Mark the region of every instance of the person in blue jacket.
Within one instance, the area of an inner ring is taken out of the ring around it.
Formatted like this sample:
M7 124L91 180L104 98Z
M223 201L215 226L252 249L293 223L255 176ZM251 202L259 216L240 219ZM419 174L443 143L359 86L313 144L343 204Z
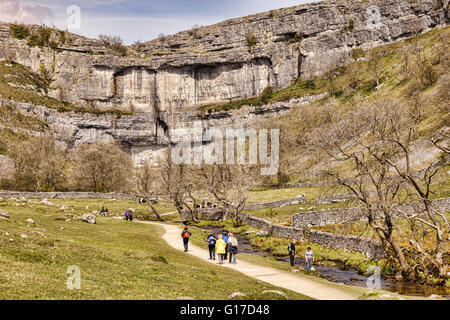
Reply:
M210 233L207 238L206 240L208 244L209 252L210 257L209 260L215 260L215 248L217 239L216 238L212 233Z

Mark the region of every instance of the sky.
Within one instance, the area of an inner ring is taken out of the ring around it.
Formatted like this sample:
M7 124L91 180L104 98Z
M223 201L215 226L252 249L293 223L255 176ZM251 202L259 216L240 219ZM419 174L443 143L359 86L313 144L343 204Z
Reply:
M38 1L26 0L0 0L0 21L36 24L44 24L48 26L53 26L92 38L97 38L99 34L104 34L121 37L127 45L137 41L147 41L155 38L160 34L170 34L189 29L195 25L204 26L213 24L221 21L279 8L318 1L316 0L42 0Z

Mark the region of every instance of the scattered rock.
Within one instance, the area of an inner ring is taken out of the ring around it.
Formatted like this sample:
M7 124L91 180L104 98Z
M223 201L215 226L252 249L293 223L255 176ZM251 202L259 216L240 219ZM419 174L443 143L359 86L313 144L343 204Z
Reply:
M36 222L32 219L30 218L25 221L32 224L33 224Z
M264 230L262 230L258 232L255 234L258 236L268 236L269 234L269 232Z
M64 206L62 206L58 209L63 210L67 210L67 207L63 205Z
M234 292L230 294L228 298L229 300L230 298L230 300L235 298L238 297L246 297L248 296L241 292Z
M28 235L24 234L21 234L20 237L24 238L28 238Z
M12 238L10 238L9 241L12 242L15 240Z
M1 212L0 210L0 216L7 218L10 218L10 215L8 213L4 212Z
M314 206L310 207L309 206L308 211L310 211L316 209L316 207Z
M37 234L43 237L46 237L45 234L41 233L43 232L36 231L31 232L34 234Z
M281 296L287 300L289 300L289 296L283 292L275 290L267 290L263 291L263 294L270 293L272 293L277 294Z
M53 206L54 204L47 199L44 199L38 203L46 205L50 206Z
M292 271L293 273L297 273L301 271L297 269L293 269Z
M137 211L133 208L129 208L129 212L130 211L134 213Z
M429 296L428 299L435 300L443 300L444 298L442 296L434 294L433 294Z
M60 230L61 231L65 230L65 228L63 227L61 227Z
M94 215L88 214L84 214L82 217L82 221L92 224L96 224L96 217Z
M246 235L252 234L257 232L255 231L246 231L245 234Z
M196 300L194 298L190 297L177 297L178 300Z
M6 234L4 235L9 236L9 233L7 232L4 233Z
M65 222L70 222L72 220L70 219L66 219Z

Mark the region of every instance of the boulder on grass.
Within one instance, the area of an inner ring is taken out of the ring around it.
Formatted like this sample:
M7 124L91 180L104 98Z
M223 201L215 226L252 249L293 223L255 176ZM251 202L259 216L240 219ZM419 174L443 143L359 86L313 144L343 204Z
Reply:
M82 221L92 224L96 224L96 217L94 215L88 214L84 214L82 217Z

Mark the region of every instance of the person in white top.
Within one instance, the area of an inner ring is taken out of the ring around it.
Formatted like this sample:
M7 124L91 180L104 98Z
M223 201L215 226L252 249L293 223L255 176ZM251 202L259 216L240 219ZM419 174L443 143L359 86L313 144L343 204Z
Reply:
M305 253L305 257L306 269L308 271L310 271L314 262L314 254L311 248L312 247L308 247Z
M238 252L238 242L237 238L234 237L230 232L229 237L227 243L229 247L229 254L230 252L229 262L234 264L238 263L236 261L236 256Z

